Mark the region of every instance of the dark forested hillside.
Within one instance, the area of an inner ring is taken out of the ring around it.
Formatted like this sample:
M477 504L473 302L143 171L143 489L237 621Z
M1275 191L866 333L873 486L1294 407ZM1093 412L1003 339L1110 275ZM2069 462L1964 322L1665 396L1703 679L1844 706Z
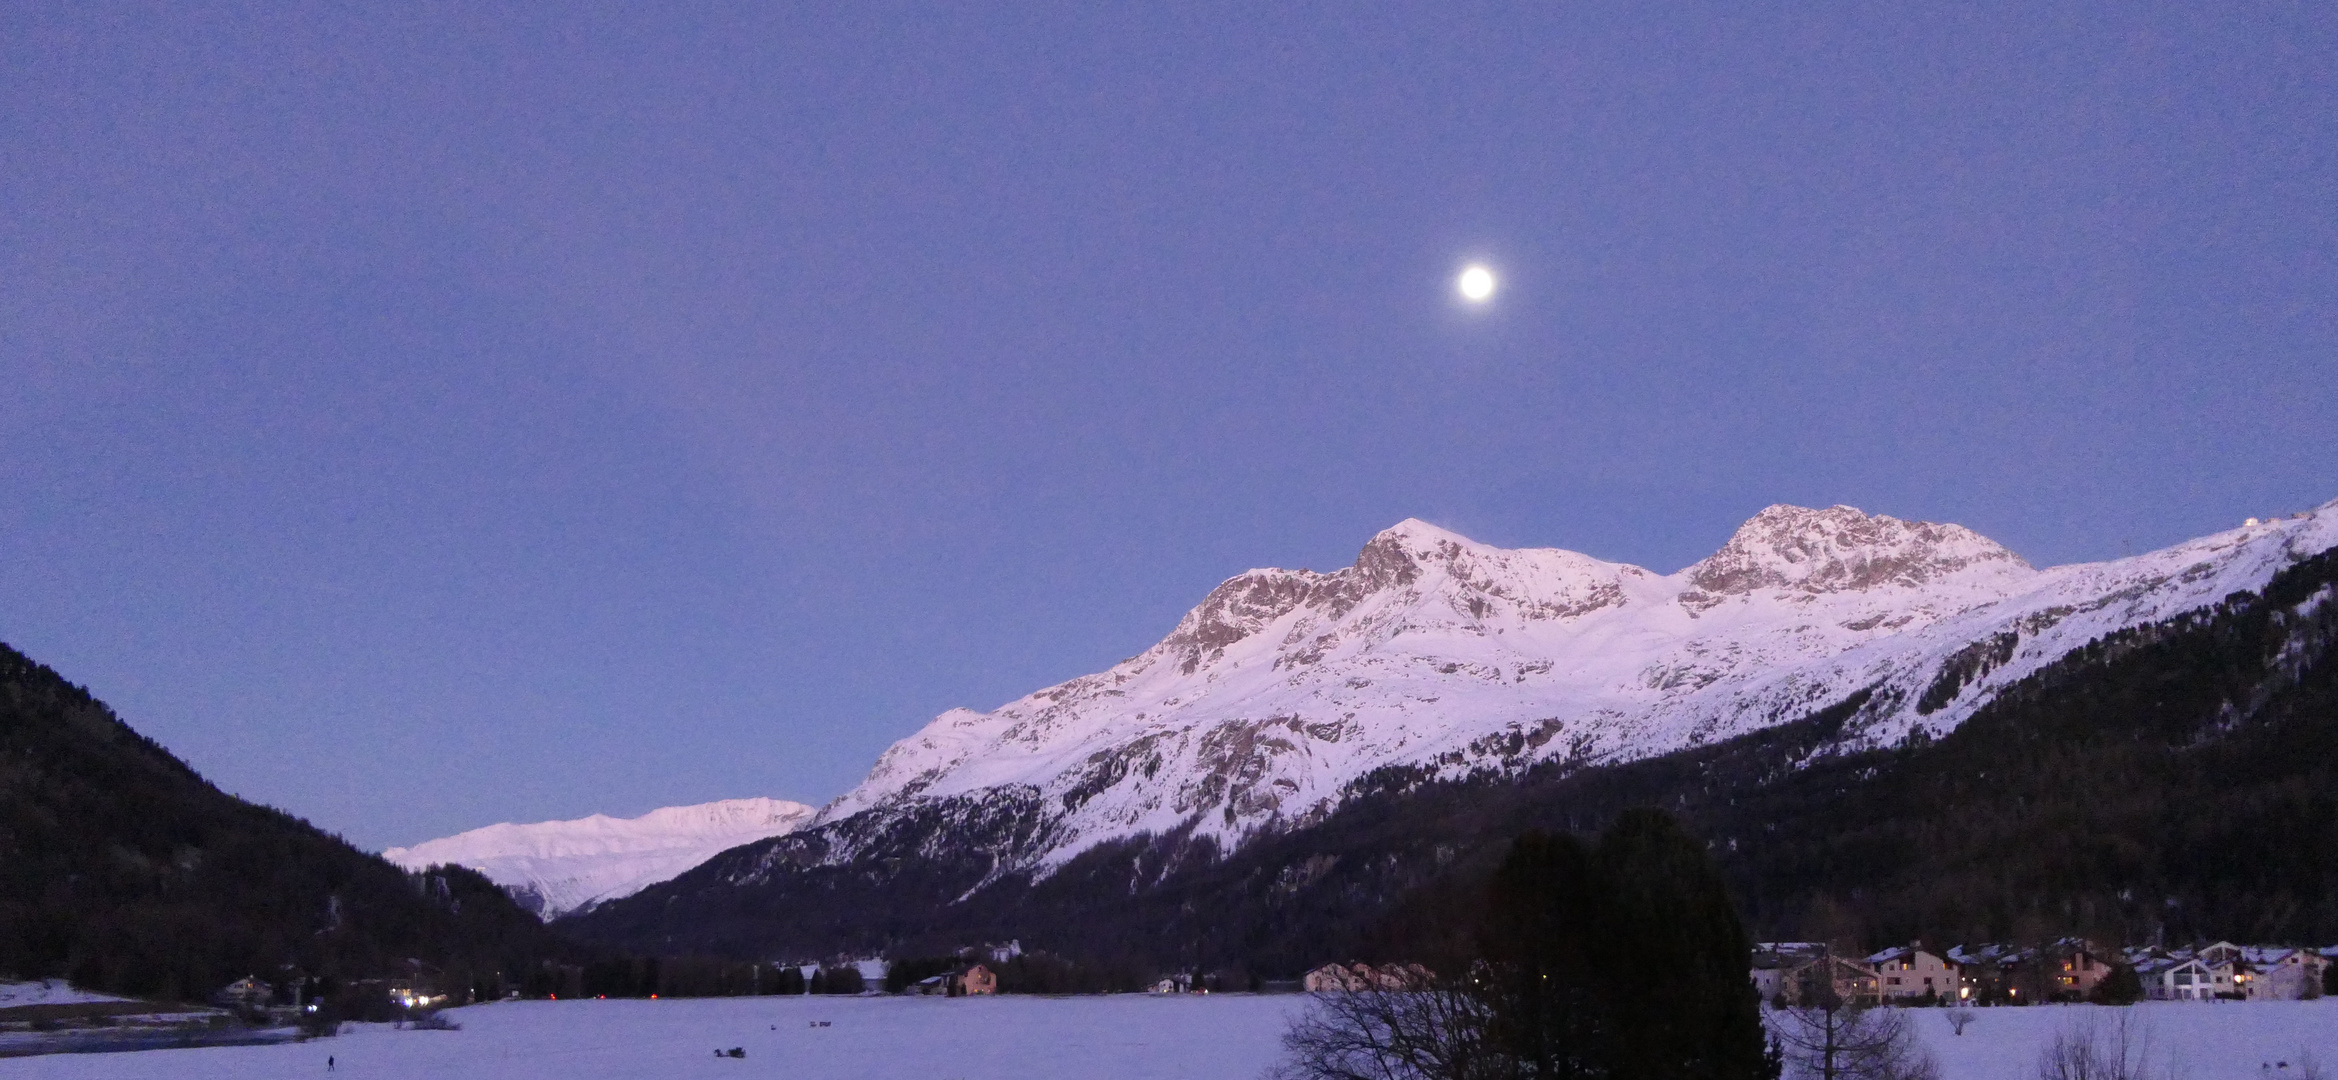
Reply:
M484 878L460 868L413 876L289 815L227 796L150 740L136 734L90 693L0 644L0 972L23 977L63 975L86 987L165 998L199 998L247 973L275 980L289 971L343 981L390 974L419 959L452 991L524 976L557 948L550 932Z
M915 955L970 941L1007 939L1091 959L1290 975L1325 959L1424 956L1466 918L1499 851L1527 828L1593 832L1629 806L1664 806L1710 843L1756 933L1875 944L1912 938L2021 939L2075 931L2134 941L2154 934L2338 942L2338 672L2329 655L2338 635L2338 558L2328 553L2287 570L2260 595L2238 594L2212 608L2098 641L2010 690L1944 738L1913 737L1890 749L1845 750L1861 698L1738 740L1624 765L1447 782L1396 769L1374 774L1325 822L1253 841L1230 856L1176 834L1102 846L1040 881L994 876L994 854L1031 844L1028 796L1008 792L867 831L855 819L736 850L680 878L564 923L581 935L628 948L770 957L873 950Z

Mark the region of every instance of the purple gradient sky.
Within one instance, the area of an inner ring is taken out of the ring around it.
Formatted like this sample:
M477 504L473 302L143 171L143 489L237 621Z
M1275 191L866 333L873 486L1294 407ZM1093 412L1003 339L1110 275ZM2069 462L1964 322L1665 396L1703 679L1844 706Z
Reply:
M1218 580L1254 565L1340 566L1378 528L1417 515L1496 544L1564 546L1669 572L1705 554L1766 503L1836 504L1974 526L2041 564L2117 556L2338 495L2338 6L2022 3L1934 10L1833 4L1233 5L625 6L6 4L0 27L0 637L66 672L224 786L378 847L482 825L763 794L821 801L851 785L884 746L950 705L986 707L1143 649ZM1454 311L1449 280L1468 255L1493 260L1508 287L1483 317Z

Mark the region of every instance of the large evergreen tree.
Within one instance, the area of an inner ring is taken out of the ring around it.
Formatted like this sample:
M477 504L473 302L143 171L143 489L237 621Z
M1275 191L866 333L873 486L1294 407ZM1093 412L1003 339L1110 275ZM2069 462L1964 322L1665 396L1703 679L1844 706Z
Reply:
M1517 838L1487 884L1476 958L1430 985L1393 985L1324 995L1285 1037L1293 1057L1282 1073L1297 1080L1353 1080L1434 1077L1450 1080L1777 1080L1780 1061L1765 1039L1756 996L1744 972L1749 943L1720 876L1702 847L1660 810L1633 810L1622 814L1593 847L1568 834L1529 832Z
M1606 909L1605 930L1587 943L1605 976L1609 1012L1605 1044L1610 1076L1620 1080L1771 1080L1778 1072L1767 1050L1757 996L1746 975L1750 943L1719 872L1702 846L1661 810L1626 810L1603 836L1591 861L1591 879Z
M1515 1062L1517 1075L1534 1080L1575 1080L1606 1075L1607 1044L1612 1024L1604 994L1601 950L1596 942L1613 918L1596 882L1591 852L1573 835L1529 832L1516 840L1489 885L1480 949L1487 963L1474 974L1488 1007L1488 1041Z

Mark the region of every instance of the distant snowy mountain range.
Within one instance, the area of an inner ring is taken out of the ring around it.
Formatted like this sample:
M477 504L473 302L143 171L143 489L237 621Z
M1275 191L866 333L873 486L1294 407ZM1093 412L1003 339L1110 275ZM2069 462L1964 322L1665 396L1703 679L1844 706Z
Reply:
M1351 566L1334 571L1255 569L1220 584L1158 644L1106 671L1073 679L986 712L952 709L884 752L862 784L814 813L799 804L757 799L657 811L640 819L500 825L384 854L405 866L454 861L476 868L552 916L628 895L754 839L797 833L723 861L721 880L753 886L784 867L851 865L868 847L916 833L918 850L937 853L1012 820L1013 843L987 852L992 877L1045 875L1094 845L1142 834L1208 836L1228 851L1261 834L1304 827L1325 818L1359 778L1391 766L1442 777L1516 773L1548 760L1593 766L1642 759L1796 720L1867 692L1842 737L1848 750L1950 731L2001 690L2110 632L2161 621L2212 605L2338 544L2338 501L2122 560L2039 569L1972 530L1835 508L1770 507L1746 522L1716 554L1670 575L1557 549L1497 549L1414 519L1372 537Z
M632 894L649 885L667 880L727 849L795 830L814 815L813 807L784 799L748 798L661 809L627 820L598 815L576 820L494 825L382 853L392 862L412 871L439 864L454 864L476 869L546 919L588 908L600 902Z
M812 825L828 865L851 863L862 838L884 834L887 820L973 820L1011 802L1039 816L995 873L1045 873L1098 843L1138 834L1190 830L1232 849L1262 831L1301 827L1326 815L1350 783L1383 766L1409 766L1449 777L1518 770L1552 758L1597 765L1644 758L1790 721L1872 689L1847 731L1852 748L1951 730L2001 689L2108 632L2170 618L2265 584L2274 573L2338 544L2338 502L2126 559L2040 570L1972 530L1835 508L1770 507L1744 524L1716 554L1671 575L1555 549L1503 550L1409 519L1367 542L1352 566L1335 571L1255 569L1220 584L1157 645L1103 672L1073 679L987 712L952 710L886 751L861 785L824 807ZM763 871L734 866L732 880L751 882Z

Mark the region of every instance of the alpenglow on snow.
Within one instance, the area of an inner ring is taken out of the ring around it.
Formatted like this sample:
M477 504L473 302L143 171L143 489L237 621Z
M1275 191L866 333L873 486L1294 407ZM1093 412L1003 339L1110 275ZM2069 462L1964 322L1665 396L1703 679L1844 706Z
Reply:
M460 865L479 871L547 920L630 894L675 876L730 848L793 831L813 817L813 807L789 800L750 798L660 809L629 820L596 815L581 819L527 824L499 824L384 852L383 857L411 871L442 864Z
M1447 776L1513 771L1554 759L1589 765L1643 758L1791 721L1870 690L1846 731L1850 746L1890 744L1916 729L1945 734L2006 686L2107 632L2169 618L2265 584L2277 571L2338 544L2338 502L2118 561L2036 569L2005 548L1961 526L1904 521L1849 508L1770 507L1745 523L1715 555L1670 575L1561 550L1494 548L1413 519L1374 536L1350 567L1334 571L1255 569L1220 584L1157 645L1107 670L1047 688L988 712L954 709L886 750L862 784L823 808L811 827L830 837L823 862L847 863L868 822L853 820L1016 801L1043 817L1028 846L1005 855L998 872L1046 871L1101 841L1185 829L1229 845L1326 815L1352 781L1384 765L1413 765Z

